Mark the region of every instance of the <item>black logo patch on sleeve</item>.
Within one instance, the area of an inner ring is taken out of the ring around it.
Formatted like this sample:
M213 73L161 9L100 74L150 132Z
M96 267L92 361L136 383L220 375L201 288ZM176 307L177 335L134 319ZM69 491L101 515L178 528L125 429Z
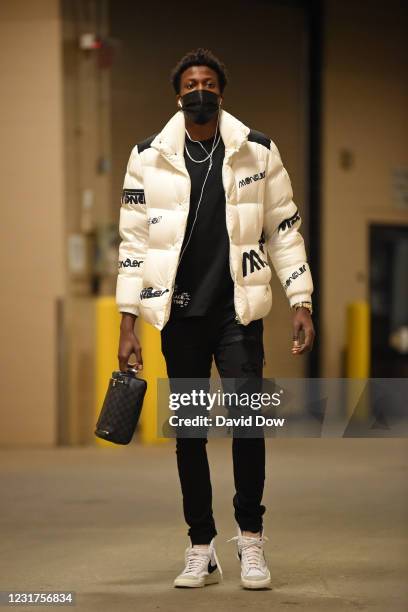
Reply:
M145 204L145 193L143 189L123 189L122 198L121 200L122 204Z
M296 221L300 220L300 215L298 209L296 209L295 213L290 217L284 220L279 224L278 228L278 232L280 231L284 231L289 228L293 226L296 222Z

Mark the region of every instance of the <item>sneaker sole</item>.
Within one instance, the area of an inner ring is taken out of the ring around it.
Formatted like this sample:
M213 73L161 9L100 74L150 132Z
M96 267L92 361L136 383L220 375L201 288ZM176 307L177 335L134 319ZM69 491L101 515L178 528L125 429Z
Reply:
M270 586L271 582L271 577L269 576L268 578L261 580L252 581L241 577L241 584L244 588L254 590L266 588Z
M194 582L190 580L181 578L178 579L176 578L173 583L174 587L191 588L198 588L217 583L221 582L221 576L217 570L207 575L201 579Z

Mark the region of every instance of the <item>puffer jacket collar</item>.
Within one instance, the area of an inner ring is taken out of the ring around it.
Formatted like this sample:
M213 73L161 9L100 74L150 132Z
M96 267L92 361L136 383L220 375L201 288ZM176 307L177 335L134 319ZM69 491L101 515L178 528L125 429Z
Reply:
M183 160L185 136L185 120L184 115L181 111L177 111L167 123L159 134L152 141L151 146L157 150L168 159L177 165ZM225 146L226 155L228 157L239 150L243 143L247 141L250 128L246 126L234 116L222 109L220 116L220 133Z

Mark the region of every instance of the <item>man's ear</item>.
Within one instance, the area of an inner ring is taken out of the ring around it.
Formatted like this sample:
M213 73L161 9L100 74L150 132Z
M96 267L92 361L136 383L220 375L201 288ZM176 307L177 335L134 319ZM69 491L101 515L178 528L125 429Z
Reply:
M178 95L176 97L176 102L178 109L182 109L182 102L181 97L182 96Z

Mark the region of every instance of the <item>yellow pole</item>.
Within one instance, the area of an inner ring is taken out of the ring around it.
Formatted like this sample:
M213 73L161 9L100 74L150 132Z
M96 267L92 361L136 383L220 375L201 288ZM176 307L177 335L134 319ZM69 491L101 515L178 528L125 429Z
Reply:
M370 369L370 319L369 306L367 302L361 301L348 304L347 309L347 345L346 376L349 378L368 378Z
M350 380L347 407L347 413L349 417L353 412L360 393L364 389L366 380L370 375L370 313L369 304L364 301L359 301L347 304L346 323L346 332L347 336L346 353L346 377L350 379L362 379L360 384L357 382L354 383ZM364 401L361 405L357 417L363 419L367 418L369 411L368 401Z
M96 317L96 335L95 342L96 346L95 363L95 399L96 403L95 410L96 420L99 415L108 386L111 375L114 370L119 370L118 361L117 357L121 316L117 308L114 296L102 296L95 299ZM108 441L99 438L95 436L95 441L97 445L115 447L116 445Z

